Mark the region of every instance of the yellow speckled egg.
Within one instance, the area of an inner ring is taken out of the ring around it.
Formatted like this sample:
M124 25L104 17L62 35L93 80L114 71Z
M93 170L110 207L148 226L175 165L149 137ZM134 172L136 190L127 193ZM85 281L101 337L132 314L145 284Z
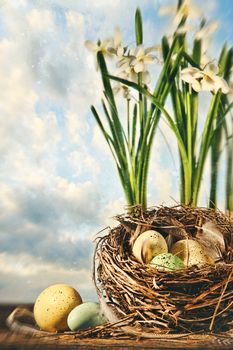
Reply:
M64 284L56 284L50 286L41 292L36 301L34 305L34 315L37 325L43 330L51 332L63 331L68 329L67 318L71 310L72 310L83 302L78 292L72 287L68 285Z
M204 247L198 242L194 240L180 240L174 244L171 250L172 254L177 256L183 261L185 266L188 267L195 265L200 266L208 264L214 264L214 260L206 253Z
M152 260L154 256L164 253L168 253L168 248L166 242L164 238L159 232L152 230L148 230L139 235L134 244L132 250L133 254L138 261L142 262L147 264L148 263Z

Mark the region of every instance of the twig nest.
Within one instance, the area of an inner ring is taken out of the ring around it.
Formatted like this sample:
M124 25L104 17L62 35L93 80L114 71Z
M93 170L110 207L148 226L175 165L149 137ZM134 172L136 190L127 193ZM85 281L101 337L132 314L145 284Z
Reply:
M152 267L156 267L158 271L171 271L184 268L185 266L182 260L178 257L170 253L162 253L164 254L160 254L154 257L150 263L150 264Z
M214 264L214 261L211 256L207 254L203 246L198 242L194 240L190 239L185 239L187 240L181 240L175 243L170 252L180 258L183 262L185 267L190 267L194 265L201 266L209 264L212 265Z
M139 329L138 333L159 334L197 332L227 332L232 329L233 297L233 224L228 217L219 211L203 208L192 208L183 206L151 208L143 212L140 208L136 208L135 213L118 216L119 225L109 231L104 237L100 238L97 244L94 259L94 280L100 300L104 298L106 303L118 318L128 320L120 323L124 326ZM168 260L174 258L165 255L169 252L186 264L185 268L168 269ZM167 271L160 271L158 267L153 268L150 264L150 257L157 263ZM146 248L150 244L149 253L145 253ZM206 247L214 247L214 249L206 249ZM214 265L212 253L216 261Z
M148 230L139 235L139 237L138 237L133 245L133 249L132 250L133 254L138 261L146 264L150 262L153 258L153 257L162 253L167 253L168 249L167 244L164 238L159 232L152 230Z

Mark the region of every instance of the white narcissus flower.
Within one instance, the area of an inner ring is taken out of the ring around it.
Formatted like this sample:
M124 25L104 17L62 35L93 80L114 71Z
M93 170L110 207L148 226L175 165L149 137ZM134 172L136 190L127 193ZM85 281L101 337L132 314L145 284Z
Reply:
M125 71L121 73L121 77L125 79L129 80L133 82L138 83L138 74L135 72L134 67L130 66L124 70ZM142 73L142 79L143 83L148 84L150 83L150 75L148 71L146 70L145 69Z
M217 75L219 72L219 67L212 63L208 63L205 67L203 71L203 77L201 81L201 89L204 91L213 91L215 94L220 88L225 95L229 92L229 87L226 81L221 77Z
M176 6L172 6L166 5L164 6L160 6L159 11L160 12L158 12L160 16L175 14L177 9L177 7Z
M219 22L217 21L213 21L209 23L208 24L203 26L197 33L196 31L195 38L196 40L200 40L205 39L210 35L216 31L219 27Z
M122 46L122 39L121 32L118 26L114 30L114 34L113 38L102 40L96 43L89 40L85 40L85 45L88 49L94 53L100 52L100 51L105 55L111 56L115 54L119 57L123 56L124 52L124 48Z
M136 73L140 73L144 71L146 71L146 69L145 65L154 63L154 62L156 58L155 56L150 54L151 52L155 50L155 47L152 47L145 49L143 44L142 44L133 49L131 49L130 52L130 56L132 56L132 58L130 64L133 68L135 72Z
M198 6L191 4L191 0L184 0L182 4L179 8L176 14L174 21L174 23L178 25L181 21L183 17L187 17L194 18L201 16L201 12Z
M111 39L108 39L100 41L97 43L93 42L89 40L86 40L85 43L86 48L90 50L91 51L96 54L97 52L101 52L106 55L110 55L109 48L111 47L111 43L112 43Z
M135 72L133 68L129 65L126 67L125 65L124 70L119 70L118 74L117 75L123 79L131 81L137 83L138 81L138 76Z
M126 85L119 83L118 85L117 83L113 89L113 93L116 95L121 92L123 97L124 98L128 100L129 100L133 97L132 96L130 92L130 90Z
M118 56L118 57L122 57L124 53L124 49L122 45L122 37L121 32L118 26L114 30L114 36L112 40L111 39L111 44L109 48L108 47L109 52L114 54Z
M198 79L202 78L203 76L202 71L197 68L193 67L188 67L190 68L184 68L181 72L181 79L186 82L190 84L194 91L199 92L201 89L201 85Z
M202 69L208 65L211 61L211 60L206 51L204 51L201 55L200 61L200 65Z
M192 30L193 28L193 26L187 23L179 27L176 31L177 34L183 34L187 33L187 32Z
M119 77L126 80L133 82L138 83L138 74L136 73L135 72L133 67L129 65L122 71L120 70L115 74ZM122 83L117 83L113 89L115 95L121 91L123 95L124 98L128 99L128 100L132 98L129 87L125 85ZM142 82L145 84L149 84L150 82L150 75L148 71L143 71L142 74Z
M190 84L190 85L196 92L203 91L211 91L215 93L221 89L224 94L228 93L229 91L229 87L226 81L221 77L217 75L219 71L218 67L212 63L210 63L202 70L194 67L186 68L181 71L181 79L186 82Z
M118 71L122 78L137 82L138 80L138 73L142 73L142 78L144 83L149 83L150 79L149 73L146 68L146 64L152 64L156 58L155 56L150 54L153 51L160 51L161 47L157 45L145 49L143 45L140 45L135 48L129 50L128 55L122 56L117 63Z
M159 14L162 15L175 15L174 22L177 26L180 23L183 17L191 17L191 18L200 16L202 14L201 13L200 9L196 6L192 4L190 0L184 0L182 4L179 8L178 11L176 6L161 6L159 10Z
M133 58L132 56L128 55L126 56L122 56L119 60L116 65L118 69L118 73L121 73L125 71L126 70L131 67L131 62Z
M89 40L86 40L85 43L86 48L90 50L91 52L95 54L94 62L96 70L98 71L99 67L98 65L97 56L96 56L98 52L102 52L103 54L104 55L110 57L112 56L112 54L109 50L110 47L112 42L111 39L107 39L105 40L99 41L96 43L93 42Z
M119 82L120 83L117 83L113 89L114 94L119 94L117 93L122 92L123 97L129 100L130 100L132 96L131 96L129 87ZM121 78L127 80L134 81L132 82L137 82L137 74L134 72L130 70L130 66L128 66L126 70L117 72L116 75Z

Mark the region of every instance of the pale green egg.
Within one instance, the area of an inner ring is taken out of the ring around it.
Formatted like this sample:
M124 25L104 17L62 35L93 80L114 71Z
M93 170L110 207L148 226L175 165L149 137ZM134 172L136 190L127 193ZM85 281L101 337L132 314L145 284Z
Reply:
M182 260L178 257L170 253L162 253L164 254L160 254L154 257L150 263L151 265L155 267L160 271L171 271L184 268L184 264Z
M101 311L100 306L100 304L95 302L86 302L76 307L70 312L68 316L67 323L70 329L70 330L75 331L92 327L97 327L95 326L101 325L107 322L106 318Z

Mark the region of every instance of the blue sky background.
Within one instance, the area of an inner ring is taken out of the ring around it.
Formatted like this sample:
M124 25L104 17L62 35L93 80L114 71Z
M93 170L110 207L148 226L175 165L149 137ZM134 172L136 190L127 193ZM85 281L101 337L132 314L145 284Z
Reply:
M143 12L145 46L159 43L163 33L169 34L171 18L157 16L160 4L175 4L175 1L141 0L94 0L13 0L7 1L1 0L0 5L0 151L1 155L0 170L0 301L33 301L41 290L51 284L58 282L69 283L79 290L84 300L96 298L91 279L92 254L95 234L106 226L115 224L112 217L124 210L124 200L111 156L90 112L90 104L99 105L102 89L98 74L95 70L93 56L84 46L85 39L95 40L111 36L116 25L121 27L125 43L134 43L134 13L138 4ZM174 164L160 131L158 131L153 150L149 179L149 204L173 204L178 198L178 163ZM218 32L214 35L209 49L213 59L226 39L232 46L233 30L232 23L233 9L232 0L207 0L193 2L199 5L207 19L216 19L221 23ZM167 126L161 122L161 129L172 146L175 162L177 158L174 138ZM200 204L206 205L208 197L208 167L205 174ZM203 94L200 113L204 115L207 95ZM160 67L153 67L152 71L154 83ZM220 194L220 206L224 206Z

